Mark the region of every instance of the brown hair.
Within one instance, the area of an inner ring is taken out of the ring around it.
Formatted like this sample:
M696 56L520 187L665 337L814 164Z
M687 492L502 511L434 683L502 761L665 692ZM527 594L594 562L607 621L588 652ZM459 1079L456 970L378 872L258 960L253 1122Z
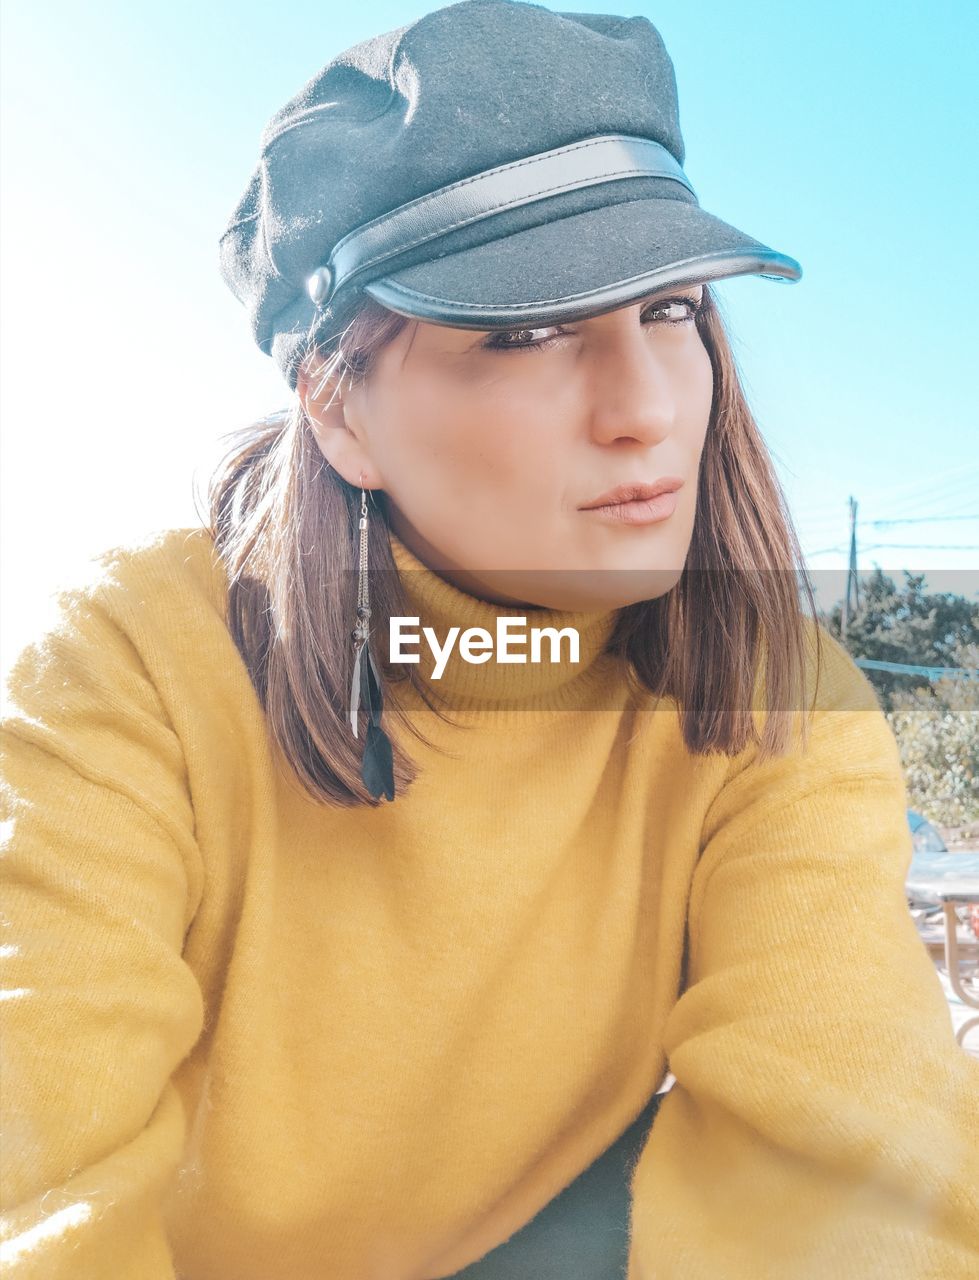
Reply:
M807 625L819 646L818 626L800 609L799 576L813 616L817 609L795 531L767 449L750 412L716 301L706 284L696 322L713 367L713 403L701 461L695 520L687 560L677 584L662 597L622 607L608 647L624 658L629 679L654 694L676 699L685 743L692 753L735 755L754 742L761 760L787 751L797 710L805 699ZM355 613L359 494L324 461L298 395L294 407L231 434L232 444L208 485L209 529L228 576L228 625L267 715L270 733L302 787L317 801L340 805L377 804L360 781L360 743L354 740L345 713L352 670L351 619ZM368 298L341 335L313 335L307 347L328 356L325 378L339 371L357 381L368 377L377 354L410 322ZM410 613L390 548L385 494L374 491L368 562L381 571L371 583L374 620ZM395 784L400 794L416 775L416 766L393 736ZM412 665L388 679L410 681L426 703L440 713ZM764 731L759 737L753 713L764 670ZM393 698L384 705L410 732L420 736Z

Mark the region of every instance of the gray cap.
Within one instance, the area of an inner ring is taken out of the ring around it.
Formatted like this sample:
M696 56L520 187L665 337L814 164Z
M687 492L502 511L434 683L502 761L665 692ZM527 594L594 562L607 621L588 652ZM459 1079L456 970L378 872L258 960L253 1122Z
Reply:
M368 295L395 312L435 323L485 330L563 323L623 306L660 288L747 274L793 282L802 275L800 264L702 209L686 173L673 65L657 29L645 18L557 12L518 0L461 0L338 54L270 119L260 141L260 159L219 243L222 277L248 310L255 341L275 360L291 387L311 333L339 333Z

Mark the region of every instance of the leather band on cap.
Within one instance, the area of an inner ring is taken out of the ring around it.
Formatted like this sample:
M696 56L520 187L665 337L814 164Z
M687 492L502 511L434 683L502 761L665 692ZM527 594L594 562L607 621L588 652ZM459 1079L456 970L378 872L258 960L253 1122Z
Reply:
M625 178L648 177L671 179L683 185L696 198L696 194L677 159L655 140L627 135L613 134L583 140L489 169L451 184L401 206L348 233L335 246L329 260L307 278L307 289L317 307L323 307L330 297L351 279L427 242L511 208L584 187Z

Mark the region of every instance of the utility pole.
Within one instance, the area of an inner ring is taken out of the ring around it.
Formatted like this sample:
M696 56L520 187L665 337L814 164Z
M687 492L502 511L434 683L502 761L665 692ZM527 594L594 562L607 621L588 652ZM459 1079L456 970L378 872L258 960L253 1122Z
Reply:
M851 494L849 498L850 522L850 538L849 561L846 590L842 611L841 628L842 635L845 639L847 631L847 626L851 605L851 592L854 612L859 606L859 591L857 565L856 536L856 521L858 504Z

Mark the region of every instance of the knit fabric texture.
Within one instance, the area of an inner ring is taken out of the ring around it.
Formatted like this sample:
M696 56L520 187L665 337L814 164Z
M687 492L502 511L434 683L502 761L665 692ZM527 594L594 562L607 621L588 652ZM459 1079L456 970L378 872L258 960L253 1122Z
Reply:
M898 747L867 678L826 632L809 747L762 763L754 746L735 756L696 756L685 748L674 703L639 699L602 646L612 615L583 616L582 663L537 678L593 681L602 691L593 708L546 703L500 711L479 706L493 664L468 667L464 723L446 725L420 705L419 778L390 805L344 809L316 803L287 778L226 621L227 580L205 530L174 528L100 556L96 575L59 595L57 620L21 652L11 671L3 737L2 1204L0 1262L8 1280L429 1280L462 1270L515 1234L630 1128L670 1071L675 1077L631 1173L627 1280L966 1280L979 1274L979 1064L956 1044L940 982L908 912L903 887L912 852ZM498 609L450 586L396 542L395 557L420 616L482 626Z

